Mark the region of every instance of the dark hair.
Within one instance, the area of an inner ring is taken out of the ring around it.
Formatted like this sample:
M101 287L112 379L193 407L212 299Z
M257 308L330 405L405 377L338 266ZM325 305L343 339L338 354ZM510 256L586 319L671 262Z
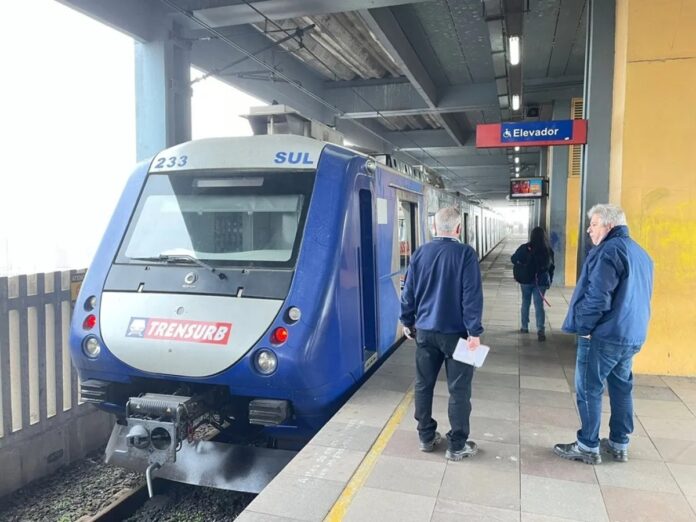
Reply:
M545 230L541 227L536 227L531 231L530 238L530 246L535 255L545 260L551 257L552 250Z

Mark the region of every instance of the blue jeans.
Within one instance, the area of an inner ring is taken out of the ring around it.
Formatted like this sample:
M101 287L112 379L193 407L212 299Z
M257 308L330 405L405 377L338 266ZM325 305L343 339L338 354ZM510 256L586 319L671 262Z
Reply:
M452 354L461 335L455 334L444 334L432 331L416 330L416 378L414 398L415 406L415 418L418 422L419 439L423 442L431 442L438 424L432 417L433 392L441 366L445 363L449 394L448 415L451 429L447 434L450 449L457 451L463 449L469 435L469 421L471 410L471 388L474 371L474 367L452 359Z
M545 332L545 315L543 297L548 287L538 287L534 284L520 284L522 294L521 323L522 328L528 329L529 323L530 304L533 298L536 318L537 331L541 333Z
M611 410L609 439L615 449L627 449L629 441L628 435L633 432L633 408L632 389L633 385L632 360L634 356L640 349L641 345L618 345L597 340L578 337L575 382L578 409L581 421L581 428L577 433L577 440L580 447L588 451L598 451L602 403L605 379L608 386Z

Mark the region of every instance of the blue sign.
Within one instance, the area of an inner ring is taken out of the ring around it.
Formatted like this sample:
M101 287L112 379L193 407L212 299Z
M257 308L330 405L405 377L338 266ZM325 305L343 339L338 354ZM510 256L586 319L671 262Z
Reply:
M501 123L501 143L516 142L543 142L550 141L571 140L573 133L573 120L558 120L554 121L518 122Z

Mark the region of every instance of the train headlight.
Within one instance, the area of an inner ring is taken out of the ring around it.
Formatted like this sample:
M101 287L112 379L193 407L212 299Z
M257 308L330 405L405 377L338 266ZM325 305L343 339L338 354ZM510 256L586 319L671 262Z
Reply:
M97 338L92 336L86 338L83 342L83 350L86 355L91 358L96 358L99 354L101 350L100 344Z
M287 311L287 316L289 320L290 321L294 323L295 322L299 321L301 317L301 310L297 307L292 306L294 307L290 307Z
M277 358L275 354L271 351L267 349L263 349L256 353L254 364L255 363L256 370L265 375L269 375L275 371L277 367Z
M97 300L96 296L90 296L85 300L84 305L84 310L88 312L89 312L95 309L96 307Z

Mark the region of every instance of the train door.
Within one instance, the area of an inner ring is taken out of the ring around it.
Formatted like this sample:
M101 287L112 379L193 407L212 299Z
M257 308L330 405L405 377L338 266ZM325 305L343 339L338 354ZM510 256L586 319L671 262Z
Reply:
M358 255L358 260L360 275L360 294L362 314L362 330L363 362L365 370L377 360L378 335L377 316L377 288L375 254L375 246L372 193L368 179L364 183L359 183L360 187L358 193L359 201L360 241Z

